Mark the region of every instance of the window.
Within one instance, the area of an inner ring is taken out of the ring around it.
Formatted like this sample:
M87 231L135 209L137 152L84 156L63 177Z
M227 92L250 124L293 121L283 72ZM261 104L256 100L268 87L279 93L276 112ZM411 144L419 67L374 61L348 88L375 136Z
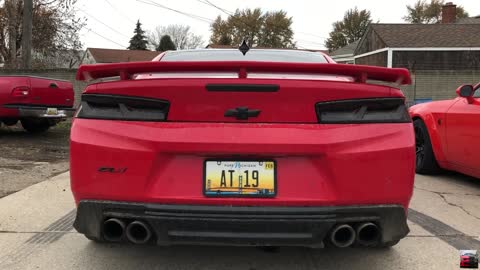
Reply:
M239 50L233 49L208 49L204 50L173 51L168 51L160 61L254 61L277 62L292 62L315 63L328 63L322 53L296 50L278 50L252 49L244 56Z

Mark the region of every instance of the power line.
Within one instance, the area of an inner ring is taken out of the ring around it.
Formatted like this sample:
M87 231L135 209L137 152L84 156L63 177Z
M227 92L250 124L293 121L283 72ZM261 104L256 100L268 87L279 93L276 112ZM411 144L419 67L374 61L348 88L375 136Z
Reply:
M211 23L214 21L208 18L193 14L184 12L176 9L171 8L153 1L149 0L135 0L138 2L162 8L170 11L175 12L194 19L205 22L210 24Z
M305 32L294 32L300 34L307 35L323 39L329 39L326 37L320 36L318 35Z
M82 9L78 8L80 11L84 13L88 16L105 26L111 30L127 38L129 38L129 36L125 35L126 34L120 32L112 27L104 23L103 22L92 15L88 13Z
M133 23L137 23L133 20L119 9L112 4L109 0L105 0L105 2L107 2L111 7L117 11L117 13L124 17L129 21Z
M86 28L88 31L93 33L102 38L123 48L125 48L127 47L123 45L117 42L116 42L111 39L104 36L96 32L90 28Z
M230 16L233 15L233 12L229 11L218 6L214 4L208 0L197 0L197 1L206 5L208 5L217 9Z

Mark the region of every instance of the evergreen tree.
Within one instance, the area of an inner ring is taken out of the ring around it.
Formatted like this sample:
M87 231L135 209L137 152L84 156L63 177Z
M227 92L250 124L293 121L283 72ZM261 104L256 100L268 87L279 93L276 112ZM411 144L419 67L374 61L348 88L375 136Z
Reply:
M173 42L170 36L168 35L163 35L161 39L159 45L156 49L158 51L176 50L176 46Z
M141 24L138 19L136 26L136 27L134 31L134 35L130 40L130 46L126 49L133 50L147 50L147 44L148 42L145 35L145 31L141 29Z

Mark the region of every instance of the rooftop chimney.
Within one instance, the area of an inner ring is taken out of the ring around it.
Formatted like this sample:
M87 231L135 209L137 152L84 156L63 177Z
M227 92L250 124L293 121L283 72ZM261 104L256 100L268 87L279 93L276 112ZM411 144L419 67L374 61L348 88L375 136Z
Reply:
M447 2L443 7L442 5L442 23L454 23L456 19L456 5L451 2Z

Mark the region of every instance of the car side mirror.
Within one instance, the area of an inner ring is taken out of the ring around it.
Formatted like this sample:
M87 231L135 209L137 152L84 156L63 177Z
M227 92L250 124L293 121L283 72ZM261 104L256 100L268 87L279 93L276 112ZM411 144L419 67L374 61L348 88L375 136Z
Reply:
M473 103L474 99L473 100L474 87L471 85L463 85L459 87L458 87L456 91L457 95L460 97L466 98L468 103L470 104Z

